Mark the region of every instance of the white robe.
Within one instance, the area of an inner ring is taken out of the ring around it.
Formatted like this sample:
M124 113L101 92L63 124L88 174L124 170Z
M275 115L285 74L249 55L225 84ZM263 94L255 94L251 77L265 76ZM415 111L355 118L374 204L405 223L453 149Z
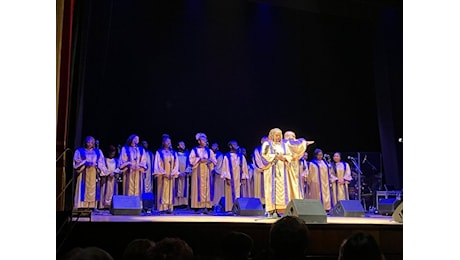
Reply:
M118 169L118 159L114 158L105 158L107 170L105 173L101 173L101 181L100 204L99 208L110 208L112 200L113 195L118 195L118 183L116 175L122 172Z
M225 182L225 211L227 212L232 210L233 205L234 201L238 198L243 197L243 189L247 186L243 185L243 179L246 184L249 177L247 163L244 155L235 153L229 153L224 156L222 166L222 170L221 174L222 178L229 180Z
M176 180L175 187L175 197L174 206L188 206L188 202L190 189L189 179L190 181L191 168L188 162L188 158L189 154L185 152L177 152L179 163L179 176Z
M224 187L224 180L225 179L221 178L222 165L224 158L224 154L223 154L219 152L216 156L216 165L212 173L213 195L212 194L213 200L213 206L214 206L218 205L221 199L224 195L225 194Z
M261 152L261 146L254 150L252 159L254 168L254 175L253 179L254 179L253 183L254 189L254 194L253 196L260 199L262 204L265 205L265 200L264 179L264 171L265 171L272 165L269 163L262 157Z

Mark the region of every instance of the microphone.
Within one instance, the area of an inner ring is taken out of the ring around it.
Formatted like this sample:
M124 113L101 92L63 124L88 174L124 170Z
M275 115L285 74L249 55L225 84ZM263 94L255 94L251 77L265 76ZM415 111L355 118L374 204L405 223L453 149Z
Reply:
M350 156L346 157L350 160L355 160L355 158Z
M366 161L367 159L367 153L364 157L363 161L362 162L363 165Z
M98 148L99 148L99 140L95 140L95 147Z

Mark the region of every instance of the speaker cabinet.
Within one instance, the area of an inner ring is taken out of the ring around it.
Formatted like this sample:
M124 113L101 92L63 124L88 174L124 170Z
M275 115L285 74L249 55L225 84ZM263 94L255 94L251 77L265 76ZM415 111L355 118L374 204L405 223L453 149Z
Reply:
M237 198L233 204L232 213L236 215L245 216L263 216L264 214L264 209L259 198Z
M140 215L142 210L141 206L140 197L138 196L133 196L115 195L112 199L112 203L110 211L112 215Z
M392 215L392 217L394 221L399 223L403 223L403 202L401 202L395 210Z
M380 198L377 210L378 209L379 214L388 216L392 215L395 210L401 202L402 201L395 198L389 198L387 199L381 199Z
M289 202L285 211L285 215L296 216L302 219L307 223L317 223L322 224L327 223L327 215L322 204L320 200L300 199L294 199Z
M154 196L152 192L147 192L149 193L143 193L142 196L142 207L145 209L153 209L154 207Z
M331 216L348 217L364 217L365 215L365 211L359 200L340 200L334 207L330 212Z

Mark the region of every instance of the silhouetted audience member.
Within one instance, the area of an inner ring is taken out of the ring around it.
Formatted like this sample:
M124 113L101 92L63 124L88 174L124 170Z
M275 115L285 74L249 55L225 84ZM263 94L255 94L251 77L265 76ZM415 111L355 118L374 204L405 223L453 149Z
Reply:
M81 248L77 247L68 252L64 258L64 259L69 260L113 260L112 256L109 253L102 249L98 247L91 247Z
M225 236L222 242L222 260L245 260L249 259L251 251L253 247L254 242L252 238L248 235L244 233L238 232L232 232Z
M151 249L155 248L155 242L148 239L135 239L129 243L126 247L123 253L123 260L134 260L132 259L145 260L150 259L149 253Z
M293 216L284 216L273 224L270 230L269 241L270 250L272 255L270 258L278 260L291 260L304 259L305 257L308 245L309 231L305 223L301 218Z
M385 260L385 258L381 251L380 247L377 242L373 236L367 233L362 232L358 232L353 234L344 240L340 247L338 260Z
M178 238L164 238L156 244L156 245L151 251L151 259L154 260L193 260L194 256L192 248L183 240Z

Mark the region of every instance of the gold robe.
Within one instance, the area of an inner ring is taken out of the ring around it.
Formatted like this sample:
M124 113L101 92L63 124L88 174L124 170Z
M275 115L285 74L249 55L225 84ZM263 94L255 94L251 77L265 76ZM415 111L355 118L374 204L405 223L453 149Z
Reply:
M192 149L189 155L189 161L192 167L191 196L191 208L197 209L200 208L212 208L211 197L211 185L210 187L211 179L211 173L217 163L214 152L208 148L197 147ZM206 159L206 162L200 162L200 159Z
M247 163L244 155L235 153L229 153L225 155L223 160L221 176L229 181L225 181L225 211L227 212L232 210L233 205L234 201L238 198L243 197L243 190L246 186L243 186L243 180L247 180L249 178L248 171Z
M142 196L143 191L144 187L144 179L145 175L144 172L147 167L147 158L146 152L143 148L138 146L134 147L130 146L124 146L121 150L119 160L120 167L123 171L123 195L134 196ZM130 166L125 166L128 162L132 162Z
M169 210L173 211L173 195L174 193L173 189L175 181L179 174L179 164L178 157L175 151L161 149L155 152L154 169L154 175L157 181L157 210L162 211Z
M99 200L99 193L100 189L98 181L98 174L107 172L102 151L96 148L90 149L80 148L75 151L73 159L73 166L77 175L74 202L74 209L85 208L96 208ZM92 166L86 166L87 163L92 163Z
M307 141L303 139L299 139L297 140L287 140L285 141L292 155L292 160L289 165L288 175L289 191L290 189L289 197L289 201L293 199L303 199L301 188L301 180L299 180L300 164L300 159L304 154L307 147Z
M308 194L308 199L313 199L320 200L323 205L325 210L330 210L333 206L331 198L331 185L330 180L331 176L328 163L323 160L321 162L314 159L310 162L308 178L309 187Z
M349 164L345 162L340 162L335 164L336 166L336 171L332 170L331 174L332 192L332 196L334 205L336 205L338 201L343 200L349 200L348 184L352 179L351 173L351 169ZM344 183L339 183L338 179L344 180Z
M190 178L191 168L188 162L188 153L182 152L177 152L178 159L179 163L179 176L176 180L175 187L175 192L176 190L174 204L176 206L188 206L188 201L190 189L190 184L189 182Z
M292 156L289 150L284 142L279 143L275 143L271 141L267 141L262 144L262 156L266 161L270 163L270 167L263 173L264 177L265 203L266 211L269 212L275 210L284 210L289 202L289 195L290 193L288 179L288 171L290 167L290 163ZM287 162L276 160L275 159L276 154L282 154L287 160Z
M118 168L118 159L114 158L105 158L107 170L105 173L101 173L101 183L100 204L99 208L110 208L113 195L118 195L118 182L116 176L120 171Z

